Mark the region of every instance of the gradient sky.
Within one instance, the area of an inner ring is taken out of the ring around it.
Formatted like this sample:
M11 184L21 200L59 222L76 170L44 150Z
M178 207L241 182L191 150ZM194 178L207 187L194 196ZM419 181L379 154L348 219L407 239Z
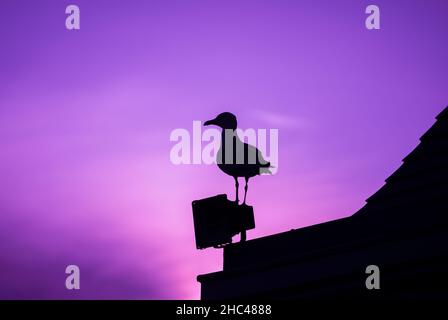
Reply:
M233 180L211 165L172 165L169 159L171 130L178 128L191 128L193 120L207 120L226 110L237 114L240 128L279 128L279 173L250 180L248 202L255 207L257 228L247 235L254 238L352 215L416 145L420 136L432 125L435 116L448 104L448 2L444 0L389 1L321 0L247 0L119 1L115 0L33 1L0 1L0 298L59 298L198 299L200 290L195 275L222 269L222 251L213 249L196 251L190 201L222 193L233 195ZM73 2L81 8L81 31L65 30L65 7ZM373 3L381 8L381 31L367 31L364 25L366 6ZM81 291L65 290L65 266L76 263L81 269Z

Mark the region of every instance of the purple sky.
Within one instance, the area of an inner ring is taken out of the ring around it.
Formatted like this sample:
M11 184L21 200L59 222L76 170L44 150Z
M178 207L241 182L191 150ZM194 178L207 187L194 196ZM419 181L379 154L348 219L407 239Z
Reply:
M257 228L247 236L254 238L343 217L354 213L417 144L419 138L432 124L436 115L448 104L447 76L448 72L448 4L447 0L387 1L312 0L308 1L257 0L119 1L114 0L36 1L0 1L0 298L58 298L197 299L200 291L195 275L221 269L222 251L212 249L197 251L194 246L191 200L226 192L233 198L233 180L211 165L171 165L169 133L176 128L191 128L192 120L208 120L224 110L236 113L241 128L278 128L280 140L278 174L254 178L249 186L248 202L255 207ZM364 27L366 5L374 3L381 8L381 31L369 31ZM65 7L73 2L81 8L81 31L65 30ZM81 291L65 290L65 266L76 263L81 269Z

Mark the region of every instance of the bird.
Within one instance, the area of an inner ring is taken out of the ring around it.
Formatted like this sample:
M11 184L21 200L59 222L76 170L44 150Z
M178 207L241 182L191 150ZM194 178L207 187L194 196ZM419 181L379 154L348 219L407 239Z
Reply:
M253 146L241 141L235 131L237 128L237 119L235 115L229 112L223 112L213 119L204 122L204 126L216 125L222 129L220 148L217 153L217 164L220 170L228 175L233 177L235 181L236 195L235 203L239 204L239 186L238 177L244 177L245 181L243 206L245 205L247 196L248 184L250 178L264 173L270 174L271 164L264 159L260 150Z

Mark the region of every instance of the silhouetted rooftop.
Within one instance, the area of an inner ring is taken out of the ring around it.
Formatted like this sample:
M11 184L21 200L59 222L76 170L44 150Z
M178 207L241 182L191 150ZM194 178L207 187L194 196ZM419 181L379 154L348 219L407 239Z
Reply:
M377 192L367 199L366 205L350 217L248 241L244 243L236 243L225 247L223 271L197 277L203 286L202 298L220 298L232 296L248 296L261 295L268 290L283 290L291 280L296 285L301 283L319 279L336 272L339 264L341 271L353 272L358 264L376 260L392 264L427 256L439 256L440 250L439 241L446 241L448 198L448 107L436 117L436 123L421 137L419 145L404 159L402 165L387 179L385 184ZM255 282L270 278L275 277L275 284L264 286ZM294 269L303 275L278 276L277 273L293 272ZM421 241L411 245L415 239L425 238L425 247L420 246ZM332 261L334 270L323 265L328 258ZM230 293L237 284L242 289L238 289L239 293ZM341 256L347 256L347 262L340 260ZM378 246L383 246L380 252L375 251ZM407 243L401 248L398 243ZM389 251L392 247L399 251ZM335 267L332 255L337 262ZM311 263L313 267L307 265Z

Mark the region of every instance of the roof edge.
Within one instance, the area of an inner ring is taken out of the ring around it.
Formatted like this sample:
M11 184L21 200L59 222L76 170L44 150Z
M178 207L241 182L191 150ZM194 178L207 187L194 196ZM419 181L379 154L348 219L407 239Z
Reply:
M444 110L439 113L436 117L437 120L448 120L448 106L444 108Z

